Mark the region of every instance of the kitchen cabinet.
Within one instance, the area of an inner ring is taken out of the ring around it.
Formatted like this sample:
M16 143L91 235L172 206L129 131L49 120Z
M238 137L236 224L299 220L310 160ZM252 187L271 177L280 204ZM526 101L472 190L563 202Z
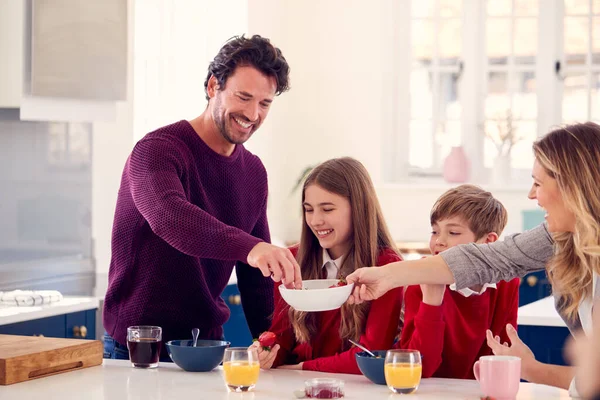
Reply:
M133 0L104 0L100 2L82 2L78 0L11 0L0 2L0 55L4 61L0 65L0 108L20 108L20 120L39 121L61 121L82 122L115 121L117 102L127 100L128 65L131 27L128 9Z
M35 335L49 337L83 339L95 339L96 333L96 313L97 309L88 310L42 318L5 325L0 325L0 334L6 334L30 336Z
M23 25L24 19L24 4L22 0L0 1L0 56L3 60L0 64L0 108L19 108L22 93L23 71L23 61L24 29Z
M122 0L107 0L92 2L76 0L36 0L32 2L31 15L31 73L30 80L32 96L57 97L87 100L105 100L114 101L126 99L127 58L127 2Z
M564 348L567 338L571 335L567 327L542 326L519 325L518 330L519 336L524 343L530 347L534 354L537 361L558 365L569 365L564 358Z
M239 291L236 284L231 284L227 286L222 294L222 297L231 311L230 319L223 325L225 340L231 342L231 347L242 347L250 345L252 342L252 336L249 330L241 303L241 299Z
M565 342L570 335L568 328L556 310L554 304L554 299L551 295L546 298L536 301L524 306L519 307L517 324L518 326L518 333L522 341L529 346L535 355L537 360L546 363L561 365L568 365L565 361L563 354Z

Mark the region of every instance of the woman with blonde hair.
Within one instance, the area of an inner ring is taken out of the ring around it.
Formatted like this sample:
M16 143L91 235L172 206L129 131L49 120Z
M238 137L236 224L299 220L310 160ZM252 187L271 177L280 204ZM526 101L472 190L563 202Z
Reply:
M300 244L290 249L299 263L303 280L324 279L342 279L358 268L374 265L381 265L402 260L398 254L383 217L372 182L366 169L360 162L352 158L345 157L326 161L315 168L306 179L302 193L303 221ZM267 369L272 367L360 374L354 355L359 349L351 347L349 338L371 349L391 349L397 331L402 295L402 288L392 290L375 301L358 305L344 304L341 309L308 313L295 310L284 302L275 283L275 309L270 330L276 335L276 344L269 350L264 350L257 341L252 345L257 348L262 368Z
M597 280L600 269L600 126L591 122L556 129L534 143L533 185L528 197L537 201L539 206L546 210L545 223L527 232L508 237L503 241L481 245L469 244L455 247L434 257L371 269L362 269L349 276L348 280L357 284L349 302L356 303L377 298L391 288L416 284L456 284L458 288L506 280L545 268L553 289L557 310L573 334L582 328L588 336L592 330L592 306L594 298L600 298ZM495 354L518 355L522 360L522 378L528 381L566 388L575 392L575 371L573 367L544 364L535 360L533 353L519 338L514 327L507 325L507 333L512 343L501 343L488 332L487 342Z

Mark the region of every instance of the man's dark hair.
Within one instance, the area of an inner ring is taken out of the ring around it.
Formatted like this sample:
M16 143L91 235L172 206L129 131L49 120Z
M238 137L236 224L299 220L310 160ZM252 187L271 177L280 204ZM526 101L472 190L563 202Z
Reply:
M250 38L246 38L242 35L231 38L220 50L208 67L208 72L204 84L206 99L209 100L207 89L209 79L212 75L217 79L220 89L224 88L228 78L238 66L250 66L254 67L266 75L274 77L277 83L276 96L288 90L289 90L289 66L280 49L272 45L269 40L258 35L254 35Z

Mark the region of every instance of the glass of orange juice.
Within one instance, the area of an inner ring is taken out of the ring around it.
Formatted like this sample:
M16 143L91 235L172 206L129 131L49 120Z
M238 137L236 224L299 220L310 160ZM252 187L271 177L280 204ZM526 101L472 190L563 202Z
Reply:
M387 350L384 367L384 372L387 385L392 392L402 394L409 394L416 391L420 383L422 371L421 356L419 350Z
M245 392L253 390L258 379L260 369L260 365L258 355L256 348L239 347L225 348L223 363L224 379L227 387L230 392Z

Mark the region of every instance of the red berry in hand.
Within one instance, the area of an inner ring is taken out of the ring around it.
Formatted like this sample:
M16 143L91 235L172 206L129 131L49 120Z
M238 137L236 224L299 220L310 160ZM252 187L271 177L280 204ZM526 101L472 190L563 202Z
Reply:
M276 341L276 336L273 332L267 331L268 332L263 332L259 337L258 339L259 343L263 349L268 350L270 350L273 345L275 345Z

